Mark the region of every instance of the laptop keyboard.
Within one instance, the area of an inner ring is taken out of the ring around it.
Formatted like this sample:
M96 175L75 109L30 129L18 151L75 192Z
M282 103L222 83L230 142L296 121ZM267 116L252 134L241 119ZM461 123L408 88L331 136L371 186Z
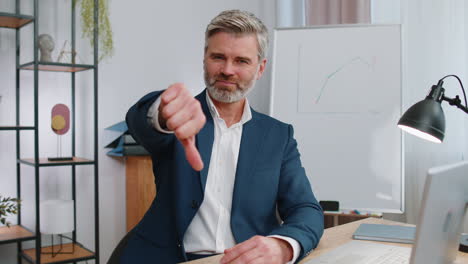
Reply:
M396 249L388 250L388 252L381 256L376 259L371 263L380 264L409 264L410 252L409 248L399 247L394 248Z

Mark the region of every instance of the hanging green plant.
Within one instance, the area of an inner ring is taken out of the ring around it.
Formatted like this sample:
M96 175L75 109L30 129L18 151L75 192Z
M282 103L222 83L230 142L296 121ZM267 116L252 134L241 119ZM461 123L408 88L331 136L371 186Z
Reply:
M98 0L98 19L99 23L98 26L99 48L100 53L99 56L99 61L106 57L111 57L114 51L113 40L113 35L111 26L109 18L108 0ZM82 36L89 39L92 47L94 44L94 0L73 0L73 5L76 5L76 1L80 1L81 5L81 14L82 32Z
M6 197L2 197L4 196L0 195L0 223L9 227L11 223L7 221L6 220L6 216L10 214L14 214L13 215L18 213L18 209L20 202L18 199L14 198Z

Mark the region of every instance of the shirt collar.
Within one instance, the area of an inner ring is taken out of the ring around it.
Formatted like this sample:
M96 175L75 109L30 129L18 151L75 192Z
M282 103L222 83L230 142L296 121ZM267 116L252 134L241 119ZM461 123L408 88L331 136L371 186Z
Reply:
M244 106L243 113L241 119L239 123L243 125L244 124L250 120L252 119L252 115L249 103L247 98L246 98ZM213 118L221 118L213 102L208 93L208 90L206 90L206 99L208 107Z

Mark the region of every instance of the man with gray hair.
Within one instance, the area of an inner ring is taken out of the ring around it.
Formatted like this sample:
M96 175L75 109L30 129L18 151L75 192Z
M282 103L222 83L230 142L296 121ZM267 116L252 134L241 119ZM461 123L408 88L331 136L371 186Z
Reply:
M152 154L157 195L143 219L121 242L114 252L109 263L175 263L224 253L220 263L293 263L308 255L311 250L316 247L323 232L323 212L314 196L302 165L291 125L286 124L251 109L246 96L264 72L268 45L268 32L263 23L251 13L237 10L223 11L210 22L205 32L204 71L206 90L194 98L182 83L171 84L166 90L153 92L140 99L127 113L126 121L132 136Z

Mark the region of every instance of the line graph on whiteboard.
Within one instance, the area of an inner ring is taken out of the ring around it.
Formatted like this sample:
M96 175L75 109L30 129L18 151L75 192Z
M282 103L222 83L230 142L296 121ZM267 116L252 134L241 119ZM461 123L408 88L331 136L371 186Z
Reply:
M373 57L371 62L370 62L363 58L359 56L356 57L346 62L335 70L326 76L321 86L319 94L316 98L315 100L315 104L318 104L324 91L328 88L329 88L328 84L330 80L331 80L338 75L343 71L347 69L347 67L351 67L354 64L361 63L364 65L368 66L369 70L372 71L374 67L375 63L375 57Z
M298 56L297 71L297 88L298 112L309 113L346 114L379 114L379 103L365 99L378 97L382 84L381 72L378 57L371 54L354 54L351 56L333 56L333 50L329 53L315 50L312 48L304 48L299 44L297 56ZM317 64L320 60L321 64Z

